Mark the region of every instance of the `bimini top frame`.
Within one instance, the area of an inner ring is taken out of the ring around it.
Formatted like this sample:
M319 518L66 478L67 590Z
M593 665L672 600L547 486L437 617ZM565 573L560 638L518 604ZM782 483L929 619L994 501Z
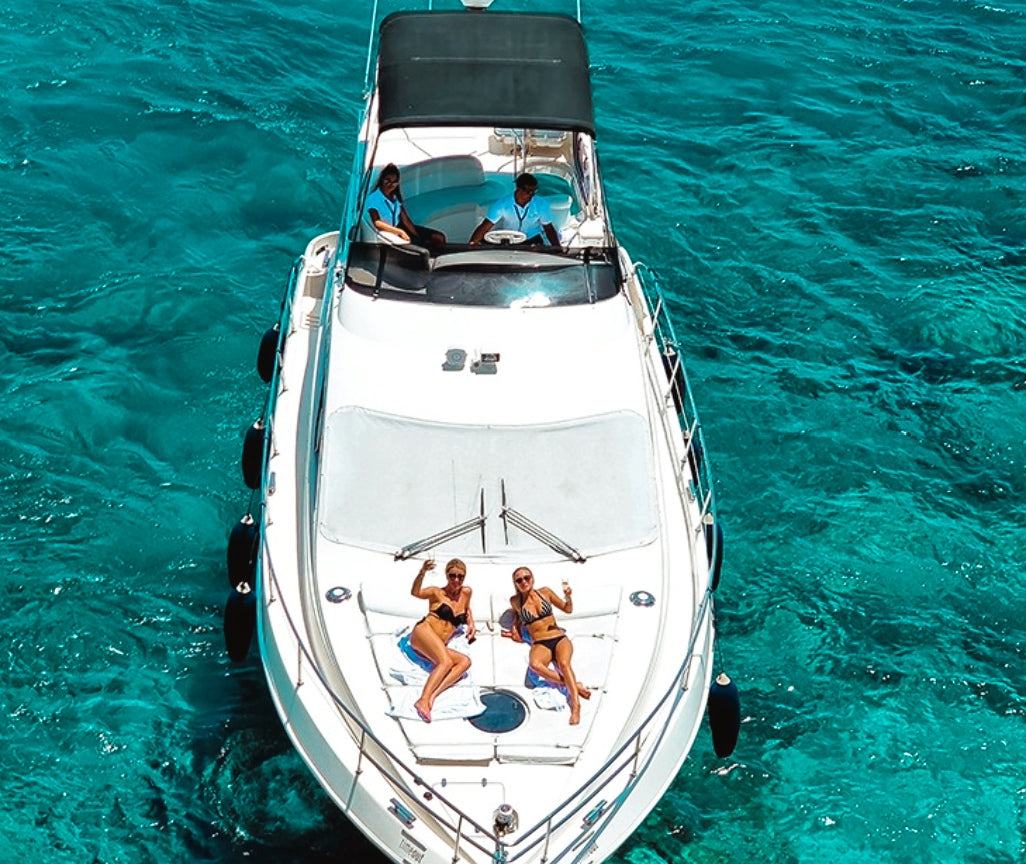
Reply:
M482 126L579 131L595 136L595 128L587 49L579 22L565 15L488 12L395 12L381 22L378 56L378 120L380 130L422 126Z

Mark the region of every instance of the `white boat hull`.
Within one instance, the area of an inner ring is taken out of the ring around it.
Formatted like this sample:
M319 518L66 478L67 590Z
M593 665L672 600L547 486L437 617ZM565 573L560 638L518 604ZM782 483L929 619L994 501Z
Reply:
M374 89L368 100L343 229L311 240L286 291L267 411L261 479L260 555L256 573L258 642L273 702L297 751L342 812L394 862L601 862L628 838L673 781L703 722L714 657L713 596L720 554L712 488L691 397L662 300L612 235L595 158L589 105L567 89L554 104L554 128L505 129L502 123L461 125L450 117L406 127L408 101ZM422 687L402 638L427 610L409 591L420 562L435 556L465 560L477 641L459 645L471 660L469 676L437 699L430 724L409 709ZM509 637L513 568L530 563L540 585L572 584L575 604L557 619L571 641L576 678L591 690L573 724L564 693L527 676L527 648ZM479 246L464 240L491 210L487 201L527 168L541 178L560 248ZM389 162L402 166L405 205L449 238L440 250L384 242L365 218L361 201ZM390 61L421 63L419 30L437 23L428 17L395 19ZM547 31L587 76L575 23L538 15L524 25ZM521 18L445 18L440 33L497 19L515 30ZM415 86L416 70L395 80ZM488 99L468 110L492 110Z

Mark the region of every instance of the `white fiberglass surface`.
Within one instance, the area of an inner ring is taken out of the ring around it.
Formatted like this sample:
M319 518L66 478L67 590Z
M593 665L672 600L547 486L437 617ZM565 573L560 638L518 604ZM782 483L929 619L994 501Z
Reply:
M512 426L476 426L439 424L347 407L334 412L326 422L319 485L318 523L323 536L330 540L376 551L392 552L480 515L483 501L484 527L439 546L448 554L503 556L506 552L540 561L558 556L549 546L500 518L504 493L506 505L586 556L643 545L656 537L657 519L651 445L646 424L639 414L624 411L555 424Z

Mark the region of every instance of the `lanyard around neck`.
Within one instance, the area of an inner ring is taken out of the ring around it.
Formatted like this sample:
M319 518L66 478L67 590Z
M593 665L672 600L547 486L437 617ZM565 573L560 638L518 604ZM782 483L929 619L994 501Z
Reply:
M518 229L522 230L524 222L528 214L531 205L530 201L524 206L522 212L514 197L513 203L514 211L518 221Z

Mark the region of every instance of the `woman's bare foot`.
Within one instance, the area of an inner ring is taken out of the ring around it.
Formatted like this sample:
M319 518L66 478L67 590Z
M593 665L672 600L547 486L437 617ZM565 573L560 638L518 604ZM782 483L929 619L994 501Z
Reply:
M579 683L578 682L577 687L578 695L583 699L587 700L590 699L592 694L590 690Z
M569 722L569 725L578 725L580 722L580 709L579 704L578 706L572 707L571 710Z
M425 705L424 700L418 700L414 705L415 709L422 720L426 723L430 723L431 721L430 707Z

